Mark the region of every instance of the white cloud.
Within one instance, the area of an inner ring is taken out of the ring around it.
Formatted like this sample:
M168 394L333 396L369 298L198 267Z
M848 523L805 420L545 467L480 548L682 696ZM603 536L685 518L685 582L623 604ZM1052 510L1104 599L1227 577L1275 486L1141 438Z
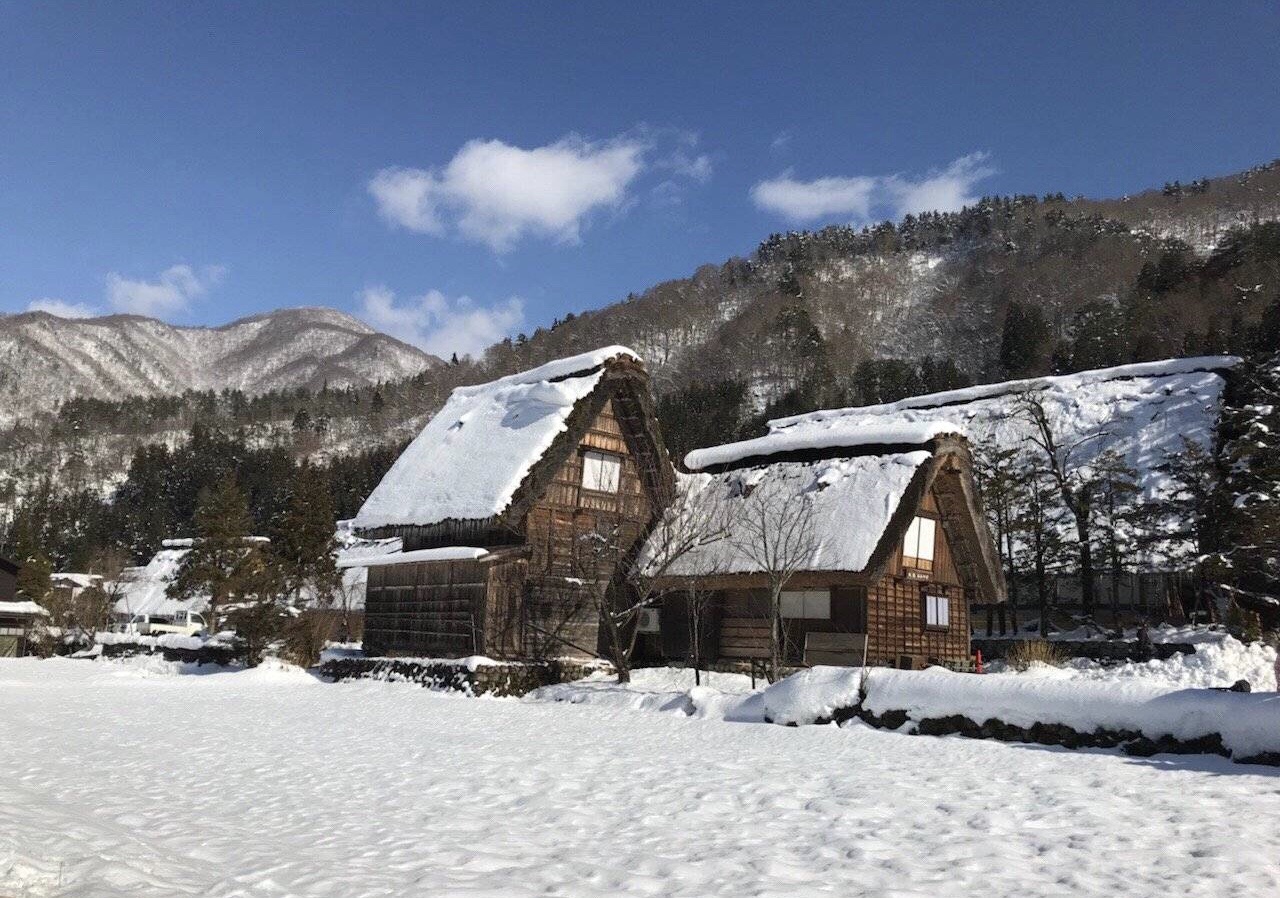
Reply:
M442 169L390 168L379 171L367 185L382 217L392 224L420 233L439 235L455 230L467 239L488 245L496 252L506 252L525 236L541 236L567 243L578 243L584 220L595 210L621 205L628 186L643 169L648 143L640 138L623 138L593 143L571 135L549 145L526 150L497 140L473 140L464 145Z
M978 200L972 188L996 172L989 164L989 154L978 152L956 159L946 167L915 178L900 175L878 176L825 177L807 181L795 180L789 171L778 178L757 182L749 192L756 207L779 214L794 222L807 222L823 218L842 217L856 224L866 224L878 218L898 219L907 214L929 211L955 211Z
M221 280L225 272L222 266L206 266L198 271L189 265L181 264L166 269L153 281L129 279L113 272L106 276L107 299L113 309L120 312L156 317L174 314L186 310L192 300L202 295Z
M40 298L30 302L27 307L27 311L35 311L44 312L61 318L72 319L90 318L100 313L98 310L86 303L72 303L56 298Z
M777 133L772 140L770 144L770 151L776 154L785 154L790 148L793 139L793 135L790 131L784 130Z
M469 297L463 296L451 299L438 290L431 290L421 296L398 303L395 294L383 285L364 289L361 297L364 317L371 326L433 354L446 359L455 352L460 356L478 357L484 349L515 331L524 320L523 301L517 296L488 307L476 305Z
M825 177L806 182L796 180L787 174L775 179L759 182L751 188L751 197L759 208L778 213L794 221L804 221L836 215L841 215L863 220L869 216L878 180L871 177Z

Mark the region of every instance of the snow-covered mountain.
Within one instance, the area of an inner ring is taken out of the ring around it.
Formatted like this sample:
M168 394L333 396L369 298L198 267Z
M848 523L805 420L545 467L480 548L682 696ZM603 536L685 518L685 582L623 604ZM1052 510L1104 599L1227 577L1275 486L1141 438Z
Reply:
M373 329L348 314L325 308L291 308L242 319L220 327L180 327L146 317L119 315L88 319L65 319L38 311L0 317L0 422L7 424L53 408L71 396L116 399L128 395L167 395L192 390L237 389L253 395L277 389L355 386L405 378L440 364L439 359Z

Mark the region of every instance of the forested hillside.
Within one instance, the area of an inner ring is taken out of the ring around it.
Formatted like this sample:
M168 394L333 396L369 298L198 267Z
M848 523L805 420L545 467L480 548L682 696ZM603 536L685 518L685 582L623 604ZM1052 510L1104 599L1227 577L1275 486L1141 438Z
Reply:
M957 213L919 215L857 231L844 226L769 236L747 257L730 260L492 346L481 358L436 366L404 379L340 387L311 379L286 390L224 389L123 399L79 398L22 413L0 435L0 521L25 502L21 526L40 532L59 566L81 566L96 545L117 544L141 557L163 537L187 532L196 493L230 469L246 484L258 525L265 529L278 504L273 492L303 460L319 464L331 475L338 514L350 516L402 444L422 426L454 386L482 381L597 346L618 343L635 347L649 366L667 441L678 458L687 449L759 431L767 418L824 407L870 404L973 383L1179 356L1280 349L1280 165L1273 163L1241 174L1160 188L1125 199L1099 201L1051 195L990 198Z

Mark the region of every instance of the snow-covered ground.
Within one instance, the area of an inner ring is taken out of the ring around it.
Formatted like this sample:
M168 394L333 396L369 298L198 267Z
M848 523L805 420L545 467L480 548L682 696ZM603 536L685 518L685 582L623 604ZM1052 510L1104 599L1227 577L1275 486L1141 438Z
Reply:
M200 674L151 658L123 662L0 660L0 896L138 896L679 895L1073 896L1266 895L1280 890L1280 772L1206 756L1132 759L1113 752L1076 752L976 740L910 737L861 726L782 728L594 705L465 699L408 686L363 682L326 685L297 670L278 668ZM656 671L639 689L678 694L687 688L683 674ZM716 677L707 689L748 702L749 683Z

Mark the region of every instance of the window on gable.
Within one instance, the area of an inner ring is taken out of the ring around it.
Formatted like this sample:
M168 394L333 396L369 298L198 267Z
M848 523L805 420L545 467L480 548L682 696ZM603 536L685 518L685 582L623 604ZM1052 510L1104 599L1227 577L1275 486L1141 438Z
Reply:
M933 569L936 532L936 520L918 515L910 524L904 537L903 554L903 563L905 567L929 571Z
M944 628L949 627L949 598L944 596L925 595L925 623L927 627Z
M783 591L780 596L780 610L782 618L799 619L815 619L830 620L830 590L797 590L795 591Z
M621 459L617 456L595 451L585 451L582 460L583 466L582 485L584 489L602 492L615 493L619 490L621 467Z

